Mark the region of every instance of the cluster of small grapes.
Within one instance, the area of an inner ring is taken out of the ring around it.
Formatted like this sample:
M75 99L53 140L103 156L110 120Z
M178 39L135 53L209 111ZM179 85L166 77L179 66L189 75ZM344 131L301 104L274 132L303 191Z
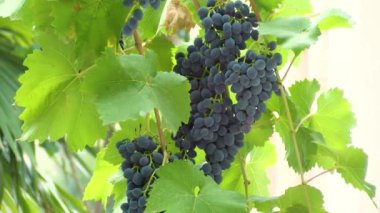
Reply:
M205 30L205 42L208 46L203 52L206 58L205 63L208 68L217 65L222 70L224 71L229 62L235 60L240 54L240 50L246 49L246 41L251 38L257 41L258 37L258 33L257 29L258 25L255 14L251 13L248 6L240 1L226 3L224 7L215 5L215 0L209 0L207 3L208 8L202 7L197 11L202 21L203 26Z
M128 202L121 205L122 211L126 213L143 212L145 208L146 200L146 195L149 189L149 181L152 177L153 173L156 169L160 167L163 161L163 155L157 150L157 146L151 137L142 136L130 141L127 139L118 142L117 147L121 156L125 159L122 164L122 168L124 175L128 182L127 188L127 192Z
M249 132L253 123L258 120L266 109L265 101L271 97L273 91L279 94L279 88L276 79L275 71L276 67L282 63L281 55L277 53L272 56L256 55L253 51L249 50L244 57L241 58L237 61L233 61L228 64L227 71L225 74L225 82L227 85L231 85L231 91L236 93L237 103L234 107L234 111L237 118L241 124L241 130L244 132ZM270 43L269 46L275 49L275 43Z
M239 147L243 146L243 134L241 134L238 120L234 117L232 101L224 90L221 94L216 94L214 79L213 74L208 77L200 80L194 79L191 80L191 89L190 93L191 103L191 115L188 123L182 125L174 138L178 147L191 159L197 155L194 150L196 146L206 151L206 159L207 163L202 166L205 173L213 178L218 183L222 181L221 174L222 170L229 168Z
M160 6L160 0L123 0L123 4L125 7L130 8L134 6L134 5L138 5L138 8L133 9L132 15L125 24L123 28L123 33L127 36L131 35L137 28L138 24L138 22L142 20L143 16L143 12L140 8L140 6L144 8L148 7L150 4L153 9L158 9Z
M189 78L191 85L190 95L191 103L191 115L187 124L182 125L174 138L178 147L190 157L195 157L195 146L205 150L207 163L202 166L202 170L219 184L222 180L221 175L222 170L229 168L239 148L243 145L243 132L248 132L253 122L257 120L265 109L264 101L270 97L272 91L278 89L275 80L274 69L282 62L279 54L265 56L256 54L252 51L248 51L245 57L240 58L240 51L246 49L246 41L249 39L258 40L257 22L254 14L249 12L249 7L240 1L231 2L224 4L216 5L215 0L208 0L207 8L203 7L198 10L198 14L202 20L203 25L206 31L204 39L198 38L194 40L194 45L190 45L187 49L187 56L183 53L177 53L175 58L177 63L173 71ZM227 88L231 84L231 91L237 94L238 104L232 104ZM275 48L272 42L268 48L269 52ZM248 76L247 71L251 67L255 68ZM258 73L254 76L255 69Z

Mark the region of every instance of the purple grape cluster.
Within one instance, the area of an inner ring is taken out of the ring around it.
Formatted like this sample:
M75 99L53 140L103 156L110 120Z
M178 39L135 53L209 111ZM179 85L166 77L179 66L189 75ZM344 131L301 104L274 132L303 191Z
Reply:
M124 35L129 36L136 30L138 26L138 22L142 20L143 16L143 12L140 8L140 7L145 8L149 6L149 5L155 10L159 8L160 6L160 0L123 0L123 4L126 8L130 8L134 6L134 5L138 5L138 8L134 9L130 18L128 19L123 28L122 31Z
M271 54L276 45L273 41L267 46L265 54L257 54L249 49L242 58L241 51L247 49L246 41L250 39L254 41L258 41L257 21L255 15L251 13L247 5L239 1L216 5L214 0L208 0L207 7L201 7L198 12L205 30L205 36L194 40L194 45L190 45L187 49L187 54L177 53L175 57L177 63L173 71L188 78L191 84L190 96L191 102L191 111L189 121L182 124L174 138L177 147L181 149L183 155L192 158L196 156L195 147L205 150L207 163L202 166L204 173L210 176L219 184L222 180L222 170L229 168L239 148L243 146L243 133L249 131L253 123L260 118L266 107L264 101L270 98L272 91L278 92L278 86L276 82L275 70L281 62L281 54ZM237 103L233 104L228 91L229 86L232 93L236 93Z
M151 137L142 136L131 141L127 139L121 141L117 143L117 147L121 156L125 159L124 160L121 167L125 178L126 178L128 183L127 188L127 192L128 202L121 205L122 211L126 213L135 213L144 212L146 201L146 196L149 189L148 183L153 173L156 169L160 167L163 161L163 156L160 149L157 150L157 146Z

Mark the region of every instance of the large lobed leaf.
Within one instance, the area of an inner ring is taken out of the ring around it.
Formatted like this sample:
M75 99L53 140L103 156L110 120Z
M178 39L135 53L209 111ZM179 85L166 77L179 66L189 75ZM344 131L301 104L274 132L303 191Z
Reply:
M53 19L52 25L60 35L64 35L71 38L75 37L76 41L75 51L84 58L91 58L101 53L107 45L108 40L112 40L115 46L118 44L118 40L128 11L122 4L121 0L85 0L81 1L73 0L68 0L64 1L53 1L52 6L51 15Z
M221 188L240 192L241 194L245 194L243 174L241 170L241 166L245 166L247 173L247 177L249 182L248 187L248 195L261 196L268 196L269 194L268 188L270 181L266 173L267 169L275 164L276 160L276 154L274 145L268 142L267 142L262 146L258 147L254 147L252 151L248 153L248 156L244 154L240 151L235 160L229 169L223 172L223 181L221 184Z
M332 89L323 94L319 97L317 101L318 105L318 109L316 113L311 117L311 128L323 134L326 144L332 147L341 148L345 147L347 144L351 143L350 130L355 126L356 122L354 115L351 109L351 105L348 100L343 97L343 91L336 89Z
M102 125L98 117L95 106L92 104L93 96L81 90L82 87L83 77L87 72L92 70L85 67L83 61L76 59L73 49L74 43L65 43L51 36L43 35L38 40L43 50L35 50L32 54L28 56L24 63L28 67L28 71L20 78L21 86L16 95L15 100L18 105L25 108L20 117L24 122L22 128L23 129L22 140L38 140L43 141L47 139L56 140L66 136L70 149L75 150L83 148L87 145L93 145L96 140L105 136L106 130Z
M149 112L154 108L158 108L161 112L161 118L164 124L164 128L176 131L180 124L188 119L190 108L190 102L188 94L189 84L185 78L174 73L164 72L157 72L156 67L158 63L155 54L149 53L145 56L135 54L118 56L107 50L103 57L99 58L93 71L86 76L85 83L86 90L94 91L97 95L96 105L101 118L105 124L124 121L130 119L134 119Z
M199 213L218 212L222 213L237 212L235 213L245 212L246 205L244 197L238 193L220 189L216 183L209 177L207 177L195 166L185 161L179 161L179 160L161 167L157 172L158 178L155 182L149 195L146 212L159 212L164 211L168 213L177 212L186 213L195 212Z
M311 186L307 185L301 185L293 187L287 189L284 194L278 197L269 198L257 197L252 197L251 199L254 203L256 208L260 211L265 213L274 212L274 208L279 208L281 213L282 212L290 213L295 212L304 213L308 212L319 213L325 213L326 211L323 206L323 197L321 192L317 189Z

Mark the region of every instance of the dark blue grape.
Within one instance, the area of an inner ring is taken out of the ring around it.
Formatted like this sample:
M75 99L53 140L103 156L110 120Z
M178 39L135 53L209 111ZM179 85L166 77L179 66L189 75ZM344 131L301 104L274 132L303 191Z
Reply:
M140 197L138 200L138 206L141 208L145 207L146 203L146 198L144 197Z
M134 10L133 13L133 17L137 19L135 20L139 20L138 21L142 20L143 16L143 13L141 9L138 8Z
M123 0L123 5L126 7L132 7L134 3L134 1L132 0Z
M141 158L140 158L139 162L140 166L144 166L148 164L149 164L149 159L145 156Z
M142 167L140 172L142 176L146 178L150 177L153 171L153 168L149 165L145 165L147 166Z
M197 12L199 17L201 18L199 19L205 19L203 18L207 17L208 13L208 9L204 7L200 7Z
M213 23L213 22L212 18L208 17L207 17L203 19L202 22L203 25L205 29L210 29L212 27Z

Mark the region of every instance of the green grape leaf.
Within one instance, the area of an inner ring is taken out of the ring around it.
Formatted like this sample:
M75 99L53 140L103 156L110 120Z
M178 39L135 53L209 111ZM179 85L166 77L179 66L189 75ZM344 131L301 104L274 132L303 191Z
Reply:
M240 193L220 189L216 183L209 177L207 177L195 166L185 161L178 160L173 163L164 166L157 170L158 179L154 183L147 204L146 212L159 212L164 211L168 213L176 212L187 213L191 213L195 212L199 213L218 212L222 213L237 212L245 212L245 199ZM173 198L181 198L174 201L173 203Z
M21 19L23 23L27 25L31 28L33 27L36 30L43 30L43 31L50 27L51 27L51 23L53 19L50 15L46 15L51 13L52 7L52 1L38 0L27 0L29 1L25 1L19 11L16 12L13 16L18 19Z
M114 183L113 191L112 194L114 194L113 201L114 199L113 211L111 212L115 213L119 213L118 212L122 213L122 211L120 207L123 203L127 203L128 201L126 194L125 195L127 188L127 182L124 178L123 175L121 180Z
M161 112L161 117L164 127L175 132L182 122L186 122L189 116L190 108L190 102L188 92L190 88L189 84L186 78L174 73L162 72L156 72L157 58L155 54L149 53L145 56L130 54L132 55L125 55L117 56L110 51L106 51L105 55L98 59L94 71L88 74L85 84L87 89L95 92L98 96L96 102L97 108L101 118L105 124L124 121L130 119L135 119L143 115L157 107ZM108 72L112 69L112 75Z
M106 145L104 159L105 160L115 165L121 164L123 160L116 146L117 143L122 140L125 139L133 140L135 138L139 135L142 135L146 129L147 128L145 120L143 117L139 117L138 119L134 120L128 120L120 124L121 129L118 131L113 132L112 136L109 140L109 144Z
M308 48L317 41L319 36L321 34L317 25L312 25L308 19L301 17L293 17L289 18L281 18L266 22L261 22L259 30L261 35L271 35L277 37L279 43L283 48L292 49L296 55L300 54L302 51Z
M267 103L268 109L279 114L279 116L275 122L275 129L280 135L285 146L286 151L286 155L289 166L297 172L301 172L301 169L297 159L297 151L294 145L294 139L292 135L292 131L289 125L288 116L287 118L286 110L282 101L281 97L273 96ZM300 156L301 164L303 171L308 171L314 166L316 162L314 156L317 152L317 145L313 142L320 139L316 137L317 133L314 131L301 126L295 134L295 139L297 143L298 151ZM293 123L299 121L299 117L297 107L291 100L290 102L290 97L288 95L287 99L290 113L292 117L293 125L295 129L298 123Z
M108 40L111 39L114 45L118 45L118 41L128 10L123 7L120 0L85 0L81 1L73 0L67 0L65 1L55 1L52 5L52 12L50 13L53 18L53 25L58 33L71 37L75 36L76 40L76 44L75 48L77 53L86 58L91 58L100 54L107 45Z
M367 171L368 159L367 155L361 149L352 147L348 147L340 149L336 149L327 145L322 144L318 143L319 147L318 154L316 157L318 164L326 170L335 168L337 172L341 175L345 182L353 186L358 189L366 192L371 199L375 196L375 186L365 181L366 171Z
M300 213L306 209L306 212L321 213L325 213L326 211L323 206L323 196L321 192L317 189L311 186L307 185L301 185L293 187L287 189L284 194L278 197L268 198L258 197L254 197L250 198L250 201L254 202L256 209L263 212L273 212L276 207L280 209L280 212L299 212L297 210L301 210Z
M338 28L351 28L353 25L351 18L348 14L341 10L337 9L331 9L325 11L319 16L317 21L319 28L322 32L325 31Z
M310 113L310 109L314 101L316 94L319 90L320 86L317 80L311 80L313 81L307 80L299 81L292 85L289 89L289 90L291 94L289 98L293 103L295 107L297 110L297 112L300 117L304 117L308 115Z
M113 165L103 159L105 153L105 149L103 149L97 153L94 172L92 176L85 189L84 193L83 200L101 200L103 205L106 206L108 196L110 196L114 189L114 185L110 181L112 176L119 171L119 165Z
M153 39L151 43L150 43L146 46L147 48L152 50L153 51L160 57L158 70L172 70L173 66L173 63L171 59L172 55L171 49L175 47L174 46L172 42L165 37L163 36L158 36Z
M261 146L265 145L265 142L269 140L269 139L273 134L274 128L273 130L274 123L273 118L273 114L269 112L265 112L261 117L259 120L254 123L250 132L246 134L244 138L247 152L242 154L246 154L255 146Z
M265 10L270 12L274 10L279 7L279 5L285 0L258 0L255 2L257 6L260 11L263 9L265 9Z
M348 183L352 185L356 188L360 190L365 191L372 199L375 195L375 186L365 181L365 179L367 168L367 164L368 158L366 154L362 150L357 148L351 147L344 149L337 152L337 172L341 174L342 178Z
M166 3L168 3L171 1L164 0L160 0L160 7L156 10L151 7L148 7L144 9L143 14L144 12L143 19L139 22L138 27L138 31L143 40L151 38L155 36L159 30L162 16Z
M336 89L331 89L320 96L317 101L318 109L316 113L310 118L311 124L310 126L312 130L322 133L327 145L336 148L343 148L351 142L350 135L350 131L355 125L356 121L349 102L343 97L343 91Z
M243 174L241 170L241 163L245 164L245 166L247 173L247 177L249 182L248 189L248 195L261 196L269 196L268 188L270 181L266 174L266 170L270 167L274 165L276 161L276 155L275 146L267 141L263 146L259 147L255 147L249 154L248 152L249 157L247 157L240 152L236 157L234 162L231 165L231 167L223 172L223 180L221 184L221 188L228 190L238 191L242 194L245 194Z
M17 92L15 99L18 105L25 108L20 117L24 122L22 127L23 133L20 140L37 140L44 141L45 139L56 140L65 136L71 150L83 149L87 145L92 146L98 138L103 138L106 134L106 128L102 126L101 122L98 117L95 106L92 103L93 99L92 95L81 90L83 78L86 73L93 70L83 65L83 61L77 60L73 51L74 44L61 42L54 37L49 35L44 35L38 38L43 50L36 50L26 58L24 64L28 67L28 71L19 78L22 85Z
M156 143L160 146L160 143L158 135L157 127L155 121L152 119L146 120L147 118L140 117L135 120L128 120L120 124L121 129L114 132L112 136L109 140L109 144L104 148L106 149L104 159L109 162L115 165L120 164L123 160L118 151L116 145L120 140L127 139L132 140L142 135L146 135L151 136ZM169 153L176 153L180 151L175 146L175 144L171 136L172 134L168 131L164 131L164 135L167 147L166 148Z
M273 18L287 17L302 16L313 12L312 7L310 0L283 0L280 5Z

